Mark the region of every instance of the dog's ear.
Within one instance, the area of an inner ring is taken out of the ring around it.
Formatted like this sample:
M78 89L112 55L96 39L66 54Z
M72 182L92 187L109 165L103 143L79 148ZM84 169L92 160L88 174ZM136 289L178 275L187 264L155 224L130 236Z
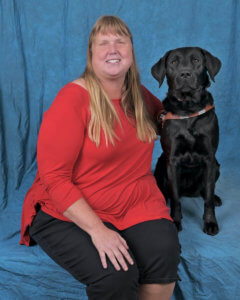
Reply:
M214 78L219 71L221 67L221 62L218 58L214 56L206 50L202 49L202 51L206 59L206 67L211 78L213 82L215 82Z
M151 71L152 76L159 82L159 87L161 86L164 80L166 73L166 60L168 56L170 51L168 51L157 63L152 66Z

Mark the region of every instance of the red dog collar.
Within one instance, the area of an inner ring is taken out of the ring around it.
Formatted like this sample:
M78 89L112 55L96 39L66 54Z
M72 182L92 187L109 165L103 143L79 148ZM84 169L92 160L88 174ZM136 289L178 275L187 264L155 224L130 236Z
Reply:
M214 105L207 105L205 108L199 111L186 116L182 116L173 114L170 112L165 113L167 114L161 114L159 118L161 120L162 124L162 128L163 128L165 121L169 119L186 119L196 117L205 113L212 109L216 108L215 107Z

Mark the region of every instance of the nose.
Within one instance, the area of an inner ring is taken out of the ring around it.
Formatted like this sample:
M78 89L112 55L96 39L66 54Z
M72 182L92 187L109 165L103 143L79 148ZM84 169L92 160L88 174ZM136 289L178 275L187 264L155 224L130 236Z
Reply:
M117 45L116 47L115 43L111 44L110 44L108 49L109 53L114 54L117 52Z
M192 75L192 74L189 70L185 70L180 72L180 77L184 79L190 78Z

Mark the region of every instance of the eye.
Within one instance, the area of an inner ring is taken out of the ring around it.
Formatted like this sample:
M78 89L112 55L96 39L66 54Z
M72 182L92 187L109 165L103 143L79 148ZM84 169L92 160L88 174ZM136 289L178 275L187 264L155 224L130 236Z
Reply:
M192 59L193 63L198 63L199 61L199 59L195 58Z
M104 46L108 44L108 42L106 41L101 41L99 44L99 46Z
M126 43L122 40L117 40L117 43L120 44L124 44Z
M171 61L171 64L175 65L177 62L177 60L175 59Z

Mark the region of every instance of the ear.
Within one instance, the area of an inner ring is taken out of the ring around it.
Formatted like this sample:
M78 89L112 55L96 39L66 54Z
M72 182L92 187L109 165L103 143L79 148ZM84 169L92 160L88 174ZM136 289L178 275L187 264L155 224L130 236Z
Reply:
M211 78L213 82L215 82L214 78L219 71L221 67L221 62L218 58L214 56L210 53L207 51L203 49L201 49L206 59L206 67Z
M159 87L161 86L164 80L166 73L166 60L170 52L169 50L157 63L152 66L151 71L152 76L159 82Z

